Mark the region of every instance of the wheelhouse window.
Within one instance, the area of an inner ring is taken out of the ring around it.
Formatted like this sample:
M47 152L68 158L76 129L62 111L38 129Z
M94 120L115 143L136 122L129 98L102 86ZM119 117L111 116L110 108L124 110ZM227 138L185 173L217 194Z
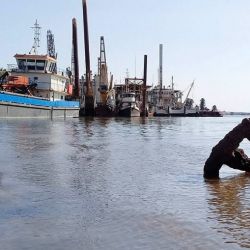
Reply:
M35 70L36 68L36 64L35 60L29 59L27 61L27 66L28 70Z
M36 69L40 71L44 71L45 65L45 60L36 60Z
M54 72L56 68L56 63L52 62L49 62L48 65L48 71L50 72Z
M100 91L107 91L108 89L107 85L101 85L100 87Z
M135 94L129 93L124 94L122 96L123 98L130 97L135 97Z
M25 70L26 68L26 60L24 59L19 59L17 60L18 68L21 70Z

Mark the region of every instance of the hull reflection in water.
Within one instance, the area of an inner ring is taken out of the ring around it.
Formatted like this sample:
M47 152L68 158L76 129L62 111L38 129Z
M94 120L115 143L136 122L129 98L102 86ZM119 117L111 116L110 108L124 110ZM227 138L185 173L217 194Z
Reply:
M217 231L226 235L225 241L229 243L238 243L242 247L246 248L250 248L250 234L249 230L250 226L250 216L249 209L250 197L247 190L250 184L250 174L241 174L234 177L224 179L216 180L210 180L206 181L208 190L210 194L210 196L207 202L209 206L210 210L208 218L210 220L215 220L218 222L214 227Z

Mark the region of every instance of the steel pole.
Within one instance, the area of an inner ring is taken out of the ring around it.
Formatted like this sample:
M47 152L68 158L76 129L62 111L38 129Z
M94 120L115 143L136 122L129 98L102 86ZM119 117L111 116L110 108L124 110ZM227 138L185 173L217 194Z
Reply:
M143 81L142 96L142 109L141 116L145 116L144 117L147 115L146 112L146 90L147 74L147 55L144 55L144 72Z
M77 29L77 25L76 18L73 18L72 21L72 41L73 47L74 65L74 92L73 94L75 98L79 98L79 68L78 51L78 46Z
M87 7L86 0L82 0L83 10L83 16L84 34L85 54L86 74L86 85L85 104L85 115L89 116L93 116L94 114L94 102L92 86L91 79L90 61L89 42L88 24L87 13Z

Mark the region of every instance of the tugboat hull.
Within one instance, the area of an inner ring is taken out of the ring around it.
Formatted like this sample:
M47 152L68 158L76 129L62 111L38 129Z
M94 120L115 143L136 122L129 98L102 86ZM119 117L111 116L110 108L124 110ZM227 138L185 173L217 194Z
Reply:
M116 111L111 108L110 106L106 105L101 105L103 106L99 106L95 108L95 115L101 117L112 117L116 115Z
M126 117L140 117L140 110L132 107L127 107L129 108L121 109L119 111L119 116Z

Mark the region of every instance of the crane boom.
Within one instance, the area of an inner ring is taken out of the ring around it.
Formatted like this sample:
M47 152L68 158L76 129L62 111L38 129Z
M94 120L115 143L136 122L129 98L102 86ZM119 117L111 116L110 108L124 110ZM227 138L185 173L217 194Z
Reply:
M195 81L192 82L186 97L184 103L185 106L187 100L192 88L193 88L194 82Z

